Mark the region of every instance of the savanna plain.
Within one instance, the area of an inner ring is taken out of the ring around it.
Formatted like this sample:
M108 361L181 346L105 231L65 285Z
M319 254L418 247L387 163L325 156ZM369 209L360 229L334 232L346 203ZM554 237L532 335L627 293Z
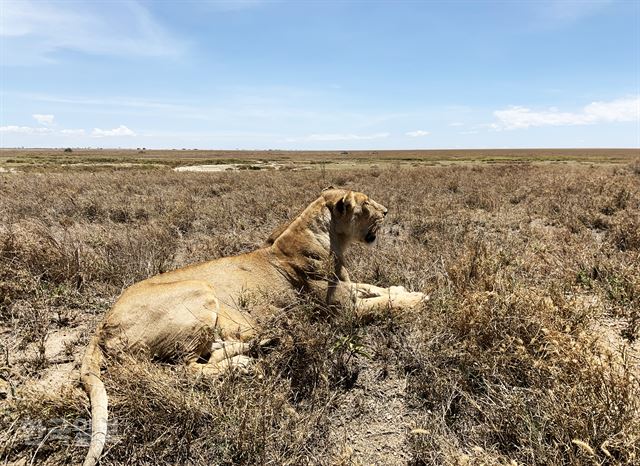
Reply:
M268 349L255 346L256 368L249 376L231 370L220 377L196 377L181 365L128 359L108 360L103 376L110 402L110 430L101 464L191 465L636 465L640 463L640 160L638 150L374 152L348 153L157 151L0 150L0 462L8 465L80 463L87 451L89 403L79 383L79 361L96 326L124 288L146 277L194 263L249 251L261 246L273 230L295 217L329 185L364 192L390 209L383 230L374 246L355 245L346 253L352 280L387 287L395 284L431 295L429 300L410 310L382 310L363 321L350 308L334 312L304 298L264 310L264 303L250 295L240 304L249 311L261 309L259 338L278 342ZM225 166L219 171L175 171L182 166Z

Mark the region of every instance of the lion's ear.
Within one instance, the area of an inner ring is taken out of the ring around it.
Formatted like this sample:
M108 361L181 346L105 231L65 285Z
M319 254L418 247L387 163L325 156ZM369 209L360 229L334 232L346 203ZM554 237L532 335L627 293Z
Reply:
M336 208L339 213L343 214L348 211L354 211L357 205L353 191L349 191L346 195L341 198L336 204Z
M335 189L334 186L330 185L322 189L322 193L323 192L330 190Z

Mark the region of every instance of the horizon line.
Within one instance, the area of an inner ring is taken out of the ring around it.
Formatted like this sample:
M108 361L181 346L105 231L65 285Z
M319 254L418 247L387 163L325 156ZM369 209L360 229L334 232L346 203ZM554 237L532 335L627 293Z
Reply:
M340 149L286 149L270 148L266 149L260 148L236 148L232 149L220 148L166 148L138 147L99 147L67 146L45 147L6 147L0 146L0 150L63 150L68 148L78 150L104 150L141 151L139 150L152 151L214 151L237 152L372 152L370 151L380 152L442 151L480 151L493 150L498 151L519 150L636 150L640 151L640 146L634 147L599 147L595 146L591 147L495 147L473 148L425 148L399 149L379 149L375 148L361 149L350 149L346 148Z

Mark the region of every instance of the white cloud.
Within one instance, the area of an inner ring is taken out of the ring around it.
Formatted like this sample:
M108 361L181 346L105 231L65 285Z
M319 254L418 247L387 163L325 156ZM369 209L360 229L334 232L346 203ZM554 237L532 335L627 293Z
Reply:
M81 136L85 134L85 130L83 129L64 129L60 131L61 134L77 136Z
M328 134L314 134L301 138L288 138L285 142L312 141L347 141L364 140L381 139L389 137L390 133L386 132L378 133L366 135L332 133Z
M535 112L528 108L520 106L512 106L506 109L495 111L494 114L505 129L516 129L527 128L533 126L556 126L579 125L588 124L590 119L584 114L579 114L562 112L552 109L545 111Z
M406 132L405 135L411 137L421 137L429 135L431 133L428 131L421 130L418 130L414 131Z
M120 127L109 130L105 130L98 128L94 128L91 134L92 137L101 137L124 136L135 136L136 133L124 125L118 126Z
M584 107L581 112L561 112L554 107L541 111L533 111L529 108L521 106L512 106L506 109L494 111L494 115L499 121L498 126L505 129L523 129L531 127L550 126L565 126L586 125L607 122L628 122L640 120L640 96L619 99L608 102L594 102Z
M633 98L620 99L610 102L594 102L586 106L584 109L585 114L591 118L600 121L623 122L627 122L640 120L640 96Z
M185 49L185 44L168 33L152 16L148 10L137 2L111 2L107 4L100 2L61 2L24 0L20 1L3 2L0 11L0 35L5 43L4 49L3 63L12 65L39 64L55 62L55 52L67 50L97 55L128 56L165 56L178 55Z
M7 133L35 134L49 134L53 132L53 130L49 128L22 126L11 125L7 126L0 126L0 132Z
M54 115L50 114L33 114L32 117L39 123L43 125L52 125L54 121Z

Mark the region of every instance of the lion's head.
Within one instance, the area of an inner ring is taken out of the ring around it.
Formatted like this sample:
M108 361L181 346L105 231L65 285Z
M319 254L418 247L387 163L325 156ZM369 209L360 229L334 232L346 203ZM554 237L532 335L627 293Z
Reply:
M352 240L371 244L376 240L378 231L388 211L387 208L360 192L355 192L350 190L336 189L331 188L323 191L322 195L326 201L327 207L331 210L332 214L333 222L336 233L346 236Z

